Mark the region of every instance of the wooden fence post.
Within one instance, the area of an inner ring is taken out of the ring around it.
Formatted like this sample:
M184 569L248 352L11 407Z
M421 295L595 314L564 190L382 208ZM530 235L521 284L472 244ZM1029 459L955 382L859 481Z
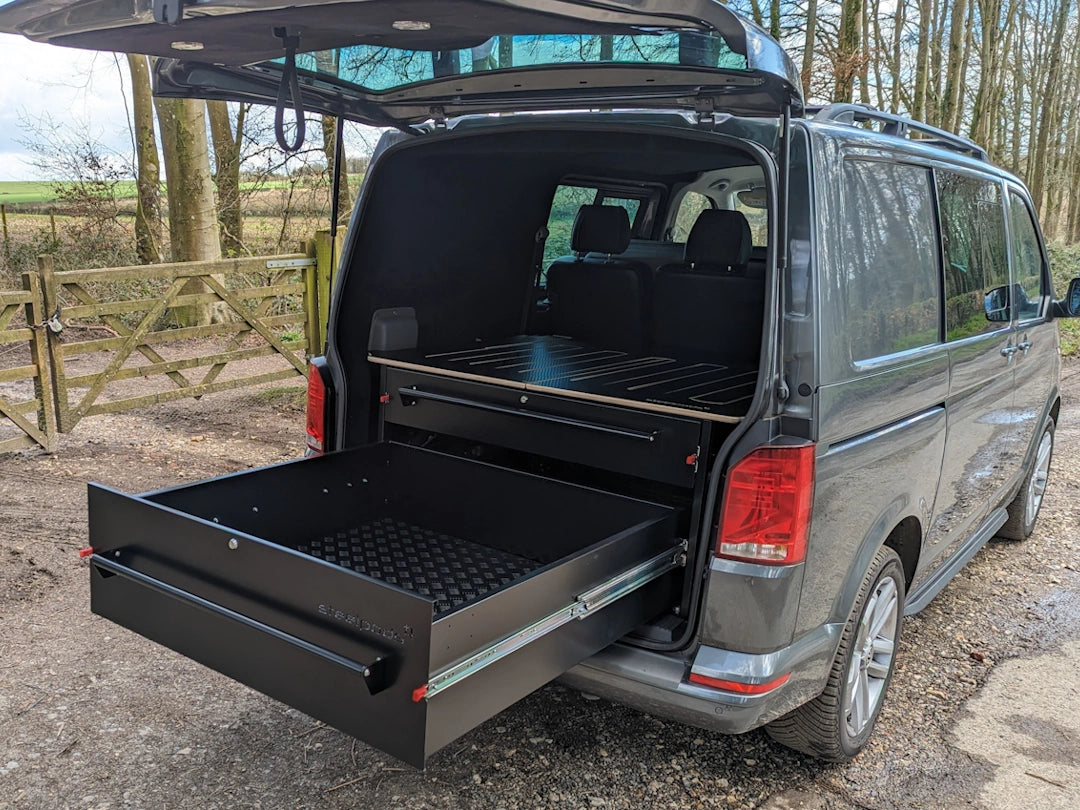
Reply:
M340 262L345 233L339 230L333 249L329 230L318 230L315 236L315 244L318 286L318 316L320 335L318 346L318 354L324 352L326 347L327 328L332 285ZM333 253L333 262L335 266L331 266L331 253Z
M38 426L45 436L44 450L50 453L55 452L57 441L56 403L54 396L54 381L51 376L51 365L49 361L46 333L50 332L47 326L41 326L50 316L43 300L42 286L38 274L32 271L25 271L23 275L23 288L34 297L25 307L27 324L35 325L30 343L31 362L37 369L34 384L35 397L40 403Z
M69 432L74 425L69 412L66 379L64 368L63 347L60 335L46 327L45 332L49 359L49 363L58 427L61 432ZM38 268L43 292L44 306L43 319L51 319L54 314L58 314L61 308L56 278L54 258L50 255L40 255L38 259Z
M305 325L308 359L322 353L323 341L319 318L318 279L318 272L315 240L309 239L301 245L301 252L305 253L309 258L316 260L316 264L302 268L302 276L305 288L304 297Z
M2 221L3 239L3 248L5 265L10 264L10 248L6 204L0 202L0 221Z

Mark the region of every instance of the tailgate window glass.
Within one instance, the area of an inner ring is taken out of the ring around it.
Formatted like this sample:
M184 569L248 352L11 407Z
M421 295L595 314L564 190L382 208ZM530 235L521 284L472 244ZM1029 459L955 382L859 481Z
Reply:
M391 90L434 79L483 71L593 64L644 65L679 65L743 71L747 71L746 57L732 51L720 34L656 30L633 35L538 34L534 35L498 35L467 47L433 51L404 49L368 44L363 44L297 55L297 67L334 77L347 84L379 92ZM426 25L423 21L400 21L418 26Z
M844 206L842 216L841 276L839 294L844 303L845 328L853 362L875 358L938 342L940 301L937 251L929 170L925 168L864 160L844 161Z

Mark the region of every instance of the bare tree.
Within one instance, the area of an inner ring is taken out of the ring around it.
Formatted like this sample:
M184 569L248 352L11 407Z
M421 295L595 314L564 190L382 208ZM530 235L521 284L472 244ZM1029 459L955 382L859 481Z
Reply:
M221 252L207 137L206 106L202 100L157 98L155 102L161 133L167 180L170 240L173 261L191 261L221 259ZM207 305L193 305L172 310L179 324L185 326L202 325L213 321L219 310ZM207 293L208 287L197 279L192 279L182 288L185 294Z
M136 152L137 207L135 224L136 250L141 263L151 263L164 261L160 190L160 163L154 124L154 114L148 63L146 56L129 54L127 58L132 82L134 137Z

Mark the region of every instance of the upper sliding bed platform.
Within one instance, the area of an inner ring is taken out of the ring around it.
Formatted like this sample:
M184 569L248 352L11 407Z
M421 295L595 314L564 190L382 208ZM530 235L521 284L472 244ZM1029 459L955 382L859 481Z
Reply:
M706 362L686 361L655 355L635 355L616 350L598 348L564 337L527 335L491 344L479 344L467 349L426 353L417 350L381 351L368 353L372 363L487 383L528 391L559 394L567 397L719 422L738 423L747 412L755 389L758 369Z

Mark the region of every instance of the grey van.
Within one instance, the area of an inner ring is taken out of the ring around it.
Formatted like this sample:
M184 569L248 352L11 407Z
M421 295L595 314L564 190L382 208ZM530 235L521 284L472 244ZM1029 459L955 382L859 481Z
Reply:
M653 713L733 734L762 726L780 743L832 761L854 756L868 740L892 676L903 617L923 608L992 535L1021 540L1032 533L1047 482L1060 400L1057 318L1080 315L1080 279L1057 301L1029 191L965 138L855 104L806 108L792 61L763 31L714 0L389 0L253 3L236 0L138 0L133 4L20 0L0 10L0 29L56 44L155 54L157 94L276 103L280 138L290 143L286 113L320 112L386 127L352 216L335 286L326 353L311 360L307 459L137 496L90 486L92 610L415 764L553 678Z

